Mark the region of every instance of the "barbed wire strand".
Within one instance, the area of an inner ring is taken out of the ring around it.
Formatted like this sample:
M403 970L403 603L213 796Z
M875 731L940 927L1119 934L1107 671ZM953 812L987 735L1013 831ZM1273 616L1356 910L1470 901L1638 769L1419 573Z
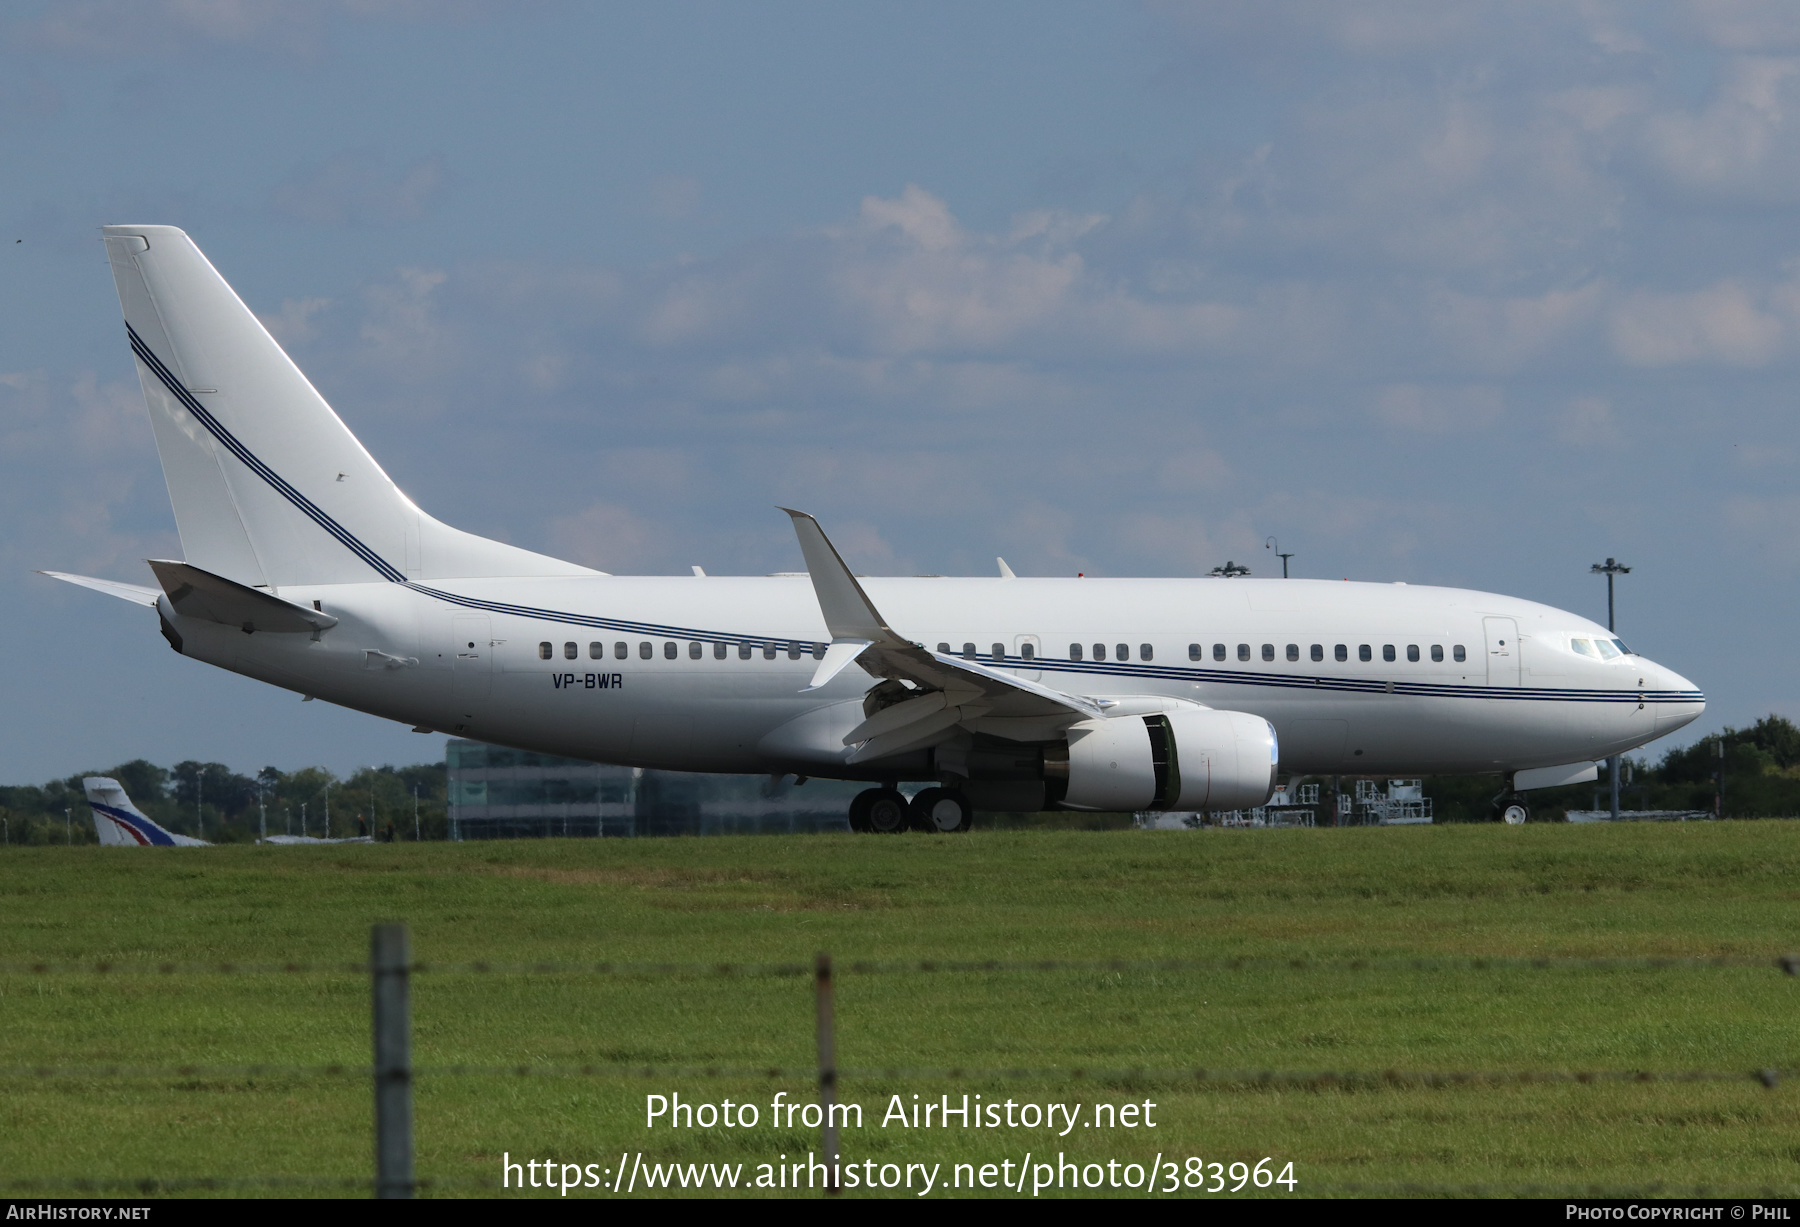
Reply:
M1800 976L1800 955L1672 956L1466 956L1331 958L1225 957L1205 959L985 960L848 961L835 964L838 973L853 975L1096 972L1279 971L1293 972L1583 970L1662 970L1773 967ZM581 975L629 978L670 977L699 978L792 978L813 976L810 963L685 963L551 962L521 963L420 961L408 968L415 975ZM0 963L0 975L231 975L370 974L367 962L282 963L188 962L135 963L102 961Z
M1771 1089L1800 1074L1800 1070L1779 1068L1741 1070L1280 1070L981 1067L839 1067L839 1080L877 1082L910 1080L1071 1082L1290 1088L1313 1090L1407 1087L1445 1088L1618 1083L1727 1083L1752 1081ZM646 1065L622 1062L599 1062L576 1065L454 1065L413 1067L413 1078L618 1078L809 1082L817 1077L816 1067ZM0 1068L0 1080L76 1080L99 1079L174 1080L266 1078L367 1080L373 1076L371 1067L342 1064L310 1065L252 1065L234 1066L40 1066Z

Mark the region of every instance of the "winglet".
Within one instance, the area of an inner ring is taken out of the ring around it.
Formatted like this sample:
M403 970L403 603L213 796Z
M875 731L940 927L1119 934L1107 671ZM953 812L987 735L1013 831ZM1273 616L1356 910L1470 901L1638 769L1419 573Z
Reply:
M872 645L872 641L864 639L836 639L829 645L808 686L799 691L805 693L823 688L840 672L859 657L863 651Z
M1003 557L997 557L996 560L1001 578L1009 580L1017 578L1015 574Z
M792 509L779 508L791 516L823 617L834 641L863 641L863 646L909 647L913 646L889 628L812 515Z

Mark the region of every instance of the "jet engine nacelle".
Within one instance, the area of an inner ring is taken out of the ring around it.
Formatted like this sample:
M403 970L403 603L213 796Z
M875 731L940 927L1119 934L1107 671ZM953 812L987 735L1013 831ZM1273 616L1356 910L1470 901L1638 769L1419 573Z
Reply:
M1196 709L1085 721L1068 730L1067 788L1061 804L1073 809L1120 812L1148 810L1235 810L1263 805L1273 793L1278 765L1278 742L1273 727L1263 718L1243 712Z

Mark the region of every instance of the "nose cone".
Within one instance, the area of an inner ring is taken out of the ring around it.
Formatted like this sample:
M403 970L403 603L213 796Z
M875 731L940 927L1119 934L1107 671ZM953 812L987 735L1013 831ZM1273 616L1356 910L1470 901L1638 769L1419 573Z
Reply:
M1671 670L1644 659L1640 664L1646 700L1655 702L1655 737L1662 737L1692 722L1705 711L1705 696L1692 682Z

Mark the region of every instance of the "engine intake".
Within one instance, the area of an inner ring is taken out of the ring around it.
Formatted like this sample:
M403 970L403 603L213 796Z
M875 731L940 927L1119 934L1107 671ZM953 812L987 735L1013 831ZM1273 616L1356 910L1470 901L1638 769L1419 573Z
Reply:
M1125 812L1148 810L1229 810L1262 806L1273 793L1278 767L1278 742L1272 726L1263 718L1238 711L1180 710L1172 712L1086 721L1069 728L1063 806L1079 810ZM1046 753L1046 776L1065 765Z

